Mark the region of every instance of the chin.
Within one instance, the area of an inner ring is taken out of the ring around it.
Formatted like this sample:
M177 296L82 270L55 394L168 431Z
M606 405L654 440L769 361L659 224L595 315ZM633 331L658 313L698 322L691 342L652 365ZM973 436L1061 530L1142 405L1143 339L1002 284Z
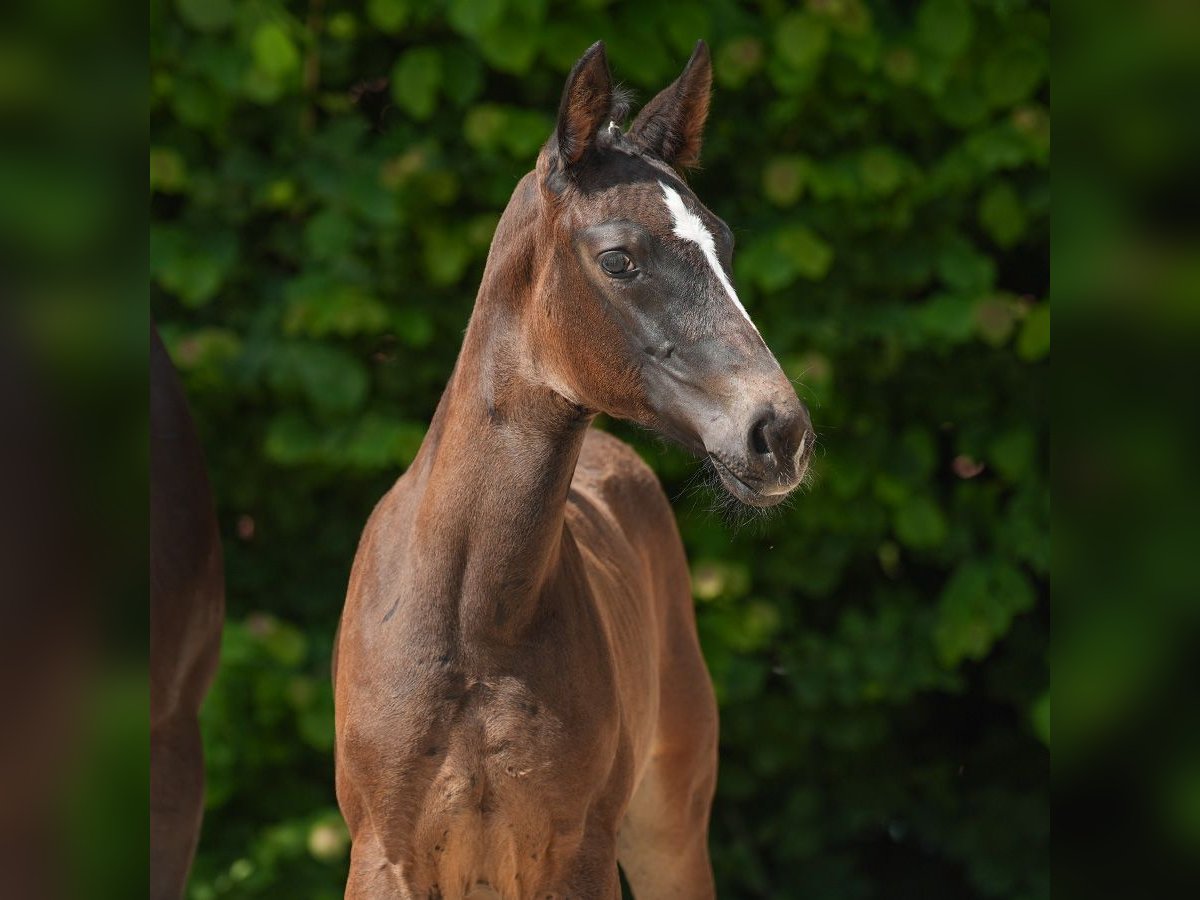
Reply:
M797 485L794 484L768 493L748 483L734 473L729 467L710 453L709 458L727 492L736 500L746 506L758 509L768 509L778 505L787 499Z

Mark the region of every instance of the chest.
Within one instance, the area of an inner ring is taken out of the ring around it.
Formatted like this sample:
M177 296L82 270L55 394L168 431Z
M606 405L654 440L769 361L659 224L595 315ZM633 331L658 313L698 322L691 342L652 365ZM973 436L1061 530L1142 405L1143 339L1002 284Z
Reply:
M419 703L411 695L405 704L408 713L395 717L389 729L373 729L373 747L358 745L363 767L344 757L339 762L371 779L371 786L363 785L376 823L391 823L379 832L390 859L406 861L415 883L472 883L479 878L498 885L519 859L523 878L552 885L562 864L574 857L599 808L614 811L605 829L615 829L615 811L623 808L633 787L630 740L623 732L610 697L589 707L570 688L569 676L553 681L551 668L536 665L517 673L496 672L475 676L452 671L426 680L427 694Z

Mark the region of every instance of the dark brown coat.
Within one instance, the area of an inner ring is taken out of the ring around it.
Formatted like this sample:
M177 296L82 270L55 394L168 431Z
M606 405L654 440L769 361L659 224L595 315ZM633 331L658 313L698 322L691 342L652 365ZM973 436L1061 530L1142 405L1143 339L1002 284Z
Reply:
M182 896L200 829L203 806L204 771L198 712L216 671L224 612L224 580L220 536L203 456L178 377L155 329L151 329L150 363L150 515L151 636L150 651L151 719L150 897L154 900L173 900Z
M598 411L653 427L708 456L731 491L756 506L776 503L801 479L811 446L807 414L727 284L729 230L698 203L672 166L696 159L711 80L707 51L701 44L679 80L649 104L627 135L600 45L580 60L567 83L556 133L517 187L497 229L462 352L417 458L369 518L353 568L336 652L337 795L353 837L349 898L605 898L619 898L618 858L638 899L713 897L706 831L716 774L717 712L697 640L686 560L670 507L654 475L625 444L588 427ZM683 221L712 245L678 236Z

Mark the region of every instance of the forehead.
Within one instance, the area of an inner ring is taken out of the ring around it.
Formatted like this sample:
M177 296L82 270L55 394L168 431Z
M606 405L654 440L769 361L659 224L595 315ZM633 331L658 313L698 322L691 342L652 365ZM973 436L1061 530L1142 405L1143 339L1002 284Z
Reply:
M602 153L576 178L573 205L581 224L588 225L619 219L634 221L664 237L672 235L675 222L664 186L675 193L689 212L697 216L715 238L729 231L725 223L705 207L685 183L666 165L638 155L617 150L608 150Z

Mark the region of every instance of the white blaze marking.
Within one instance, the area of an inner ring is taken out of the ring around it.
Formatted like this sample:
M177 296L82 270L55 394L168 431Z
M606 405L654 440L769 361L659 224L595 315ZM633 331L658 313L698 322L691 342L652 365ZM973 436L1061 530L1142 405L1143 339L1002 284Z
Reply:
M698 216L687 208L678 192L668 185L660 181L666 204L672 216L674 234L678 237L695 243L700 249L732 302L754 329L758 331L736 293L717 257L714 240L712 235Z

